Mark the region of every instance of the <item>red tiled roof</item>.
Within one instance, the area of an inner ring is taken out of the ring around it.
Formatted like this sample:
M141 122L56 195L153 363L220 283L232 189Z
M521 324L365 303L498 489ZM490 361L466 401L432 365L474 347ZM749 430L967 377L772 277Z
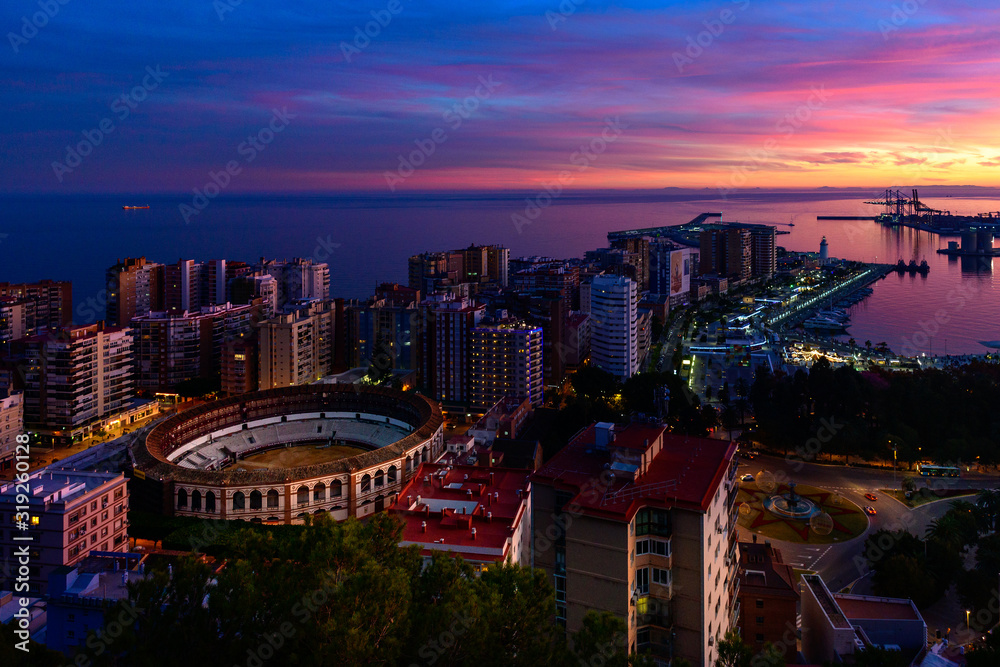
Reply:
M401 491L389 512L404 521L402 544L426 545L421 550L426 556L435 551L451 551L472 561L503 561L507 555L509 543L521 521L525 519L523 498L527 489L529 470L456 465L422 464L412 479ZM472 528L476 528L476 536L472 536Z
M736 451L735 443L711 439L668 434L663 427L633 423L617 429L612 448L620 447L633 448L662 434L663 446L645 472L633 481L617 476L612 478L606 468L611 463L610 452L595 448L595 429L593 425L580 432L571 442L534 474L533 479L577 494L573 502L589 513L630 520L641 505L660 502L664 507L674 506L699 511L706 511L723 480Z

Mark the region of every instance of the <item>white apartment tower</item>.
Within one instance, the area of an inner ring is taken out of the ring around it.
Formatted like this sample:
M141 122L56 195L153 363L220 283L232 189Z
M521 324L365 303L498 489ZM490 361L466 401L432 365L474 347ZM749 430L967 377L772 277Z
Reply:
M591 360L594 365L623 379L627 379L637 372L638 349L637 315L638 291L636 283L627 277L600 274L593 279L590 289L591 343Z

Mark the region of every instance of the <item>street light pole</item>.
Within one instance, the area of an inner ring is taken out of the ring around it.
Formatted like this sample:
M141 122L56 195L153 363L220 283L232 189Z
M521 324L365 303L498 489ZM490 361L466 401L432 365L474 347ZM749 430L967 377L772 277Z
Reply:
M891 443L893 446L894 455L893 468L893 485L894 491L896 484L896 476L897 446L895 443Z

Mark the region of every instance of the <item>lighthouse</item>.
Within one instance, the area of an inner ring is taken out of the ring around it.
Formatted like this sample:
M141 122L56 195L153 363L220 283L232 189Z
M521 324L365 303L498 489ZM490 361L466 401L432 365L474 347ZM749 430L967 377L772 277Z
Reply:
M826 265L828 262L828 243L824 235L821 241L820 246L820 251L819 256L821 265Z

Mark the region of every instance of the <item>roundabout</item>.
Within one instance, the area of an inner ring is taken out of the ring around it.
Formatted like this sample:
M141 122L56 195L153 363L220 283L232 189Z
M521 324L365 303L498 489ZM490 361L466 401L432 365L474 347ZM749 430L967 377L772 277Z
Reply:
M767 538L802 544L829 544L848 541L861 535L868 529L869 521L862 509L837 493L816 487L791 484L778 484L770 473L762 472L756 476L755 482L742 483L737 496L739 511L738 523L742 528Z

